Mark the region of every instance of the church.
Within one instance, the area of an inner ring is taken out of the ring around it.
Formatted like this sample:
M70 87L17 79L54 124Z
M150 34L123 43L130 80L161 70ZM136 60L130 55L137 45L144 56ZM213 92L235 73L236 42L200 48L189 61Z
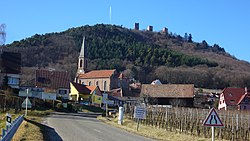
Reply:
M129 84L128 78L127 80L122 73L119 73L115 70L117 69L105 70L93 70L89 71L87 67L88 62L87 51L85 48L85 37L83 37L82 45L80 53L78 60L78 67L76 75L75 82L81 84L91 86L98 86L101 91L112 94L112 95L121 96L128 92Z

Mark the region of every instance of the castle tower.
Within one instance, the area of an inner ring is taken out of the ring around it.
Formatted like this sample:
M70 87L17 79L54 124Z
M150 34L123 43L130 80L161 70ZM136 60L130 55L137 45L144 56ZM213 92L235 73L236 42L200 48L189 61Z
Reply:
M83 40L81 49L80 54L78 60L78 66L77 73L80 74L84 74L86 72L87 68L87 59L85 47L85 37L83 37Z

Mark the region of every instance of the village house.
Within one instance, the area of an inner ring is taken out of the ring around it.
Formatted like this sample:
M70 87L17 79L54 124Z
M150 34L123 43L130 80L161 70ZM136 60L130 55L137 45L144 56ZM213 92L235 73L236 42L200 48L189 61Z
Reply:
M222 91L222 90L213 89L215 90L209 89L195 88L194 105L194 107L199 108L208 108L210 109L211 107L215 107L219 106L217 104L219 100L219 96Z
M76 84L77 83L82 84L90 86L98 86L102 92L110 92L114 89L120 89L121 95L119 96L123 96L126 93L128 93L129 87L129 81L122 75L124 74L116 73L118 72L114 69L108 70L93 70L89 71L87 67L88 59L86 54L87 54L85 47L85 38L84 36L80 54L78 60L78 67L75 79Z
M189 107L193 107L194 89L194 85L192 84L148 84L142 84L142 88L141 91L140 96L144 98L148 103L162 105L182 106Z
M218 107L219 110L223 109L226 110L250 110L250 93L247 88L225 88L220 95L220 99Z
M6 52L2 52L0 55L0 85L2 85L5 78L6 76L8 85L9 86L12 88L14 88L19 89L21 74L21 55L20 53Z
M101 107L102 101L102 94L98 86L90 86L76 83L72 82L70 84L70 91L71 89L69 96L70 96L70 100L77 102L81 104L89 105L93 105L99 107Z
M69 99L70 80L70 77L68 72L60 71L56 71L51 69L49 70L39 69L37 70L36 71L36 76L35 87L38 88L43 88L44 92L57 94L56 95L57 99L60 99L65 100Z

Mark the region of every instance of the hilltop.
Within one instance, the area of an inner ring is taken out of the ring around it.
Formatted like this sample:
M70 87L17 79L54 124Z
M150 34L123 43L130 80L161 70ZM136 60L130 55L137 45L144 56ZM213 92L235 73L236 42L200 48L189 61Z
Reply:
M62 70L70 72L72 81L75 75L78 57L82 41L84 35L86 38L87 55L89 60L88 67L90 70L97 69L111 69L116 68L119 72L123 71L126 76L139 80L143 83L149 83L155 79L159 79L164 83L194 83L196 87L210 88L241 87L250 86L250 65L248 62L239 60L225 51L225 49L216 44L211 46L207 44L205 40L200 43L192 41L191 35L184 37L172 33L132 30L121 26L98 24L93 26L86 26L71 28L63 32L57 33L48 33L44 35L35 35L29 38L24 39L20 41L16 41L5 46L4 50L19 52L22 54L23 77L23 83L29 82L34 77L34 69L39 68L53 68L57 70Z

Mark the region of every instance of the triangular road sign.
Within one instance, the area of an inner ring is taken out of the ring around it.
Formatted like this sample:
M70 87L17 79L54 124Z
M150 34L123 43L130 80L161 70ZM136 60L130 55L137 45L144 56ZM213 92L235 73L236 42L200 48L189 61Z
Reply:
M26 108L26 99L27 99L27 108L32 108L32 105L28 97L27 97L23 102L22 104L22 108Z
M218 126L216 127L224 126L219 117L214 108L212 108L209 113L205 120L204 119L203 126Z

